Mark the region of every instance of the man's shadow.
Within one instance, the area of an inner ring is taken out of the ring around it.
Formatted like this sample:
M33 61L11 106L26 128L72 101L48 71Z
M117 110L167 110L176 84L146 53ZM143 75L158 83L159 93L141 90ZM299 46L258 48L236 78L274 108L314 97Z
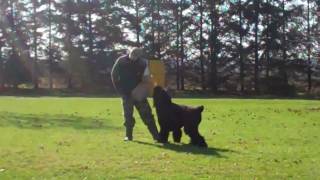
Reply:
M221 154L221 153L226 152L234 153L238 153L238 152L233 150L220 148L216 148L212 147L204 148L194 146L187 144L179 143L181 144L175 144L167 143L163 144L159 143L154 143L156 144L146 142L138 141L134 140L133 142L140 144L149 146L153 146L174 151L184 153L196 154L200 155L204 155L220 157L224 158L226 156L222 155Z

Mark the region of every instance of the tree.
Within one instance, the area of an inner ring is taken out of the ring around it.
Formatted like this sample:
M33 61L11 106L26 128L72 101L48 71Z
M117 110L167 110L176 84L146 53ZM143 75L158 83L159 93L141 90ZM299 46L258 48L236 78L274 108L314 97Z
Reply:
M265 38L266 44L266 54L265 52L266 56L266 78L269 78L270 74L270 63L271 65L270 58L270 32L269 27L270 29L271 13L270 0L266 0L265 8L266 8L265 14L266 18L266 40Z
M1 91L4 87L5 81L5 77L4 79L5 74L4 70L5 60L4 54L2 49L6 46L6 25L5 18L1 18L0 25L0 89ZM5 10L8 5L8 2L6 1L1 1L0 4L0 16L2 17L6 17Z
M31 47L32 49L29 51L33 51L33 55L32 72L32 79L35 90L36 89L38 88L38 74L39 76L38 70L38 66L39 46L43 46L44 44L40 42L42 42L42 38L41 38L43 34L39 32L38 31L39 28L44 25L41 21L43 18L44 11L39 8L44 5L42 1L36 0L31 0L30 5L31 10L32 8L32 12L28 15L30 16L28 24L28 28L32 29L30 40L33 37L32 43L30 42L32 44Z
M48 46L49 62L49 88L52 89L53 87L53 76L52 78L53 72L53 57L52 40L52 15L53 17L52 12L52 0L48 0L48 12L49 12L48 16L49 22L48 20L49 26L49 42Z
M210 34L209 39L210 53L210 86L212 91L215 92L217 91L217 63L218 57L216 56L220 53L219 52L220 49L218 45L219 43L218 37L219 31L219 25L218 16L219 16L217 8L216 9L217 0L212 0L214 1L209 1L210 17Z
M181 66L180 67L180 80L181 90L185 90L185 52L184 48L185 44L184 29L186 28L187 24L185 20L186 20L186 17L184 17L183 12L185 10L191 5L184 0L180 0L179 3L178 9L179 11L178 15L179 17L179 33L180 41L179 39L180 49L180 54L179 54Z
M4 60L5 58L3 56L2 47L4 46L3 35L0 38L0 92L4 87L4 79L5 81L4 76ZM1 34L3 34L2 31Z
M243 20L242 11L242 5L241 0L238 0L238 4L239 4L238 8L239 14L239 24L240 28L239 33L239 58L240 68L240 90L242 94L244 90L244 70L243 53L243 41L244 31L242 25L242 18Z
M176 78L177 90L182 89L181 80L181 62L180 57L181 59L181 54L179 53L179 49L181 45L180 44L180 40L181 32L180 34L181 24L180 25L181 18L179 13L180 3L179 5L177 0L176 5L176 9L174 13L176 18Z
M307 0L307 52L308 50L307 55L308 57L307 62L308 66L307 64L308 70L307 69L308 82L308 90L310 93L312 86L312 80L311 73L312 75L311 68L311 47L310 30L310 0Z
M258 55L259 48L258 37L258 33L259 15L259 2L258 0L254 0L254 9L255 13L254 22L254 34L255 40L254 44L255 52L255 56L254 73L254 84L255 90L258 94L259 90L259 53Z
M205 90L206 88L205 84L205 80L204 63L204 58L203 53L204 49L203 44L204 40L203 35L203 16L204 18L203 9L204 9L203 4L203 0L199 0L200 2L199 1L200 18L200 35L199 42L200 58L200 65L201 73L200 71L201 75L201 84L202 90Z
M81 61L81 53L75 46L75 40L81 33L80 24L81 20L81 16L77 13L82 11L82 5L85 4L87 5L87 2L76 1L72 0L67 0L56 4L56 10L62 13L54 16L55 21L58 25L57 28L57 32L62 36L59 38L55 38L57 42L55 43L61 44L63 52L65 52L65 56L62 57L63 61L65 61L66 68L67 80L68 84L67 85L69 89L73 89L73 80L76 75L77 77L79 73L83 73L83 77L87 75L85 71L81 72L77 72L78 66L84 66ZM78 15L78 19L72 18L74 15ZM82 82L84 80L81 78Z
M169 77L175 76L177 89L198 88L205 89L209 87L214 92L218 90L237 91L254 90L263 93L266 82L273 82L278 78L278 86L285 87L294 84L298 86L306 82L308 91L315 87L317 82L315 64L314 60L319 43L318 32L319 26L316 22L320 19L315 15L319 8L319 1L309 0L304 4L300 4L293 0L232 0L228 1L214 0L136 0L132 1L118 0L67 0L63 1L49 0L11 0L0 2L1 13L0 28L0 85L16 86L29 81L28 74L32 74L33 86L37 88L37 78L47 69L50 88L53 88L53 73L61 73L68 78L68 85L71 89L76 87L74 83L80 81L83 87L94 87L91 85L102 85L106 71L106 66L111 66L114 57L122 52L117 50L138 46L145 48L147 56L151 58L161 58L167 66ZM42 60L47 60L49 66L38 71L37 66L42 67ZM110 56L113 51L118 52Z
M30 79L28 75L28 70L30 70L28 65L29 57L27 52L29 48L28 45L28 29L26 25L26 18L22 15L27 12L26 3L28 2L23 1L23 2L15 0L10 0L5 8L7 8L8 12L5 18L5 23L6 29L5 34L8 44L10 44L11 48L5 68L6 79L9 84L13 85L14 88L17 88L20 83L29 81Z
M38 75L37 70L38 52L38 45L37 38L38 40L37 28L38 30L37 22L37 18L38 14L37 13L37 9L39 6L39 4L37 0L32 0L32 2L33 8L32 6L33 11L32 15L33 25L35 27L33 27L34 47L34 53L33 68L33 78L34 88L37 89L38 87Z

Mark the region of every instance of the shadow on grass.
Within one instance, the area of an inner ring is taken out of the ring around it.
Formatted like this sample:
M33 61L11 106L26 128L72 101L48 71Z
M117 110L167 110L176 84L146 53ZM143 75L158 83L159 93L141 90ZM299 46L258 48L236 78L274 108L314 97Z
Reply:
M155 146L161 148L170 150L178 152L185 153L195 154L202 155L215 156L220 158L224 158L227 157L221 154L222 153L228 153L226 152L233 153L239 153L236 151L228 149L216 148L212 147L204 148L197 147L187 144L173 144L169 143L165 144L155 144L146 142L138 141L132 141L140 144L150 146Z
M84 117L74 114L69 115L61 114L52 115L50 114L23 114L7 112L0 112L0 127L9 126L13 126L21 128L38 129L49 128L64 127L68 127L76 129L110 129L115 127L106 124L106 120L104 119L92 117Z

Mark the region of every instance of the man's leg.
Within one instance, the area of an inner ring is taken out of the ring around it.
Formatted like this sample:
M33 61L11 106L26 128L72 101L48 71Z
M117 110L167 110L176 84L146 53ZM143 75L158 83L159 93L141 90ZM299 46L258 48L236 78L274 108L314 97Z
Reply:
M154 116L152 115L152 111L148 102L146 98L145 100L138 102L134 102L135 107L136 107L140 115L140 116L144 123L148 128L148 129L152 136L154 140L159 140L159 135L156 124L155 123Z
M133 132L133 128L135 124L135 120L133 116L133 110L134 104L132 99L131 98L123 97L122 98L123 111L124 119L124 125L126 129L126 135L125 140L132 140L133 136L132 137Z

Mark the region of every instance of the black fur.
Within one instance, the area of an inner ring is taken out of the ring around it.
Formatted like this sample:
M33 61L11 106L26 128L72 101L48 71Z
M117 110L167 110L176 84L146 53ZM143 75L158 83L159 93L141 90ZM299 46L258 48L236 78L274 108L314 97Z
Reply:
M171 98L165 90L158 85L154 90L153 98L154 104L158 118L158 122L160 126L160 142L167 143L168 141L169 132L173 131L173 136L174 142L180 142L182 134L181 128L184 127L184 131L190 138L190 144L202 147L207 147L207 144L203 136L201 136L198 130L198 127L201 121L201 114L204 108L203 106L196 107L192 107L181 105L176 104L172 102Z

